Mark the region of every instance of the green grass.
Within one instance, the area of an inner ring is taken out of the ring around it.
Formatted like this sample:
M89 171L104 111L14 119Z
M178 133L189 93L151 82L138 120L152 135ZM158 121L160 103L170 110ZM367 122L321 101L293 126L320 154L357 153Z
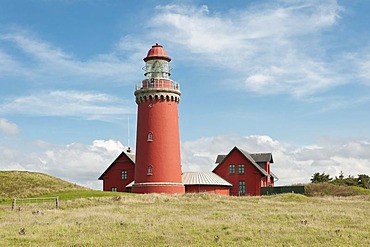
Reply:
M370 242L370 220L370 196L348 197L309 197L293 194L257 197L230 197L208 194L165 195L157 194L129 196L129 194L121 194L113 197L88 197L61 201L61 210L51 210L35 204L26 206L20 211L11 211L8 207L0 206L0 246L28 245L33 246L220 246L368 246ZM26 235L19 235L19 228L25 228ZM38 214L32 214L37 210Z
M130 196L134 196L135 194L126 193L118 192L107 192L95 190L83 190L79 191L75 190L77 191L65 191L57 193L51 193L40 195L42 197L53 197L58 196L60 200L69 200L85 198L102 197L124 196L122 195Z
M40 173L23 171L0 171L0 201L8 199L17 198L22 198L36 196L44 194L67 191L84 190L89 190L89 189L60 179L55 177Z
M13 198L39 198L54 197L58 196L60 200L71 200L84 198L121 196L126 193L112 192L105 192L96 190L92 190L60 179L55 177L40 173L21 171L0 171L0 204L5 205L10 205Z

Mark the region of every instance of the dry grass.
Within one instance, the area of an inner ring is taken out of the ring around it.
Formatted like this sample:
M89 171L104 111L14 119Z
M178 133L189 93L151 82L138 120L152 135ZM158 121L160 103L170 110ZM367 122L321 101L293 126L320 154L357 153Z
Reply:
M39 205L32 205L25 207L20 211L10 211L10 206L0 206L0 246L128 246L370 246L370 196L340 198L334 197L313 198L300 195L288 194L266 197L229 197L206 194L188 194L175 196L152 194L150 195L124 196L109 198L90 198L61 201L61 210L52 210Z
M58 178L41 173L34 172L20 171L0 171L0 202L3 201L14 198L27 197L43 194L49 193L53 192L54 193L65 191L84 190L88 190L87 188L74 184L65 181Z

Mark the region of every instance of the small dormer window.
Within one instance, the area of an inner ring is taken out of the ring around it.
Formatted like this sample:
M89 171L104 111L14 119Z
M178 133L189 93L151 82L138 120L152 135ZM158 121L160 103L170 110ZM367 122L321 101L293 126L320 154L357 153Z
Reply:
M152 132L149 132L148 134L147 141L150 142L153 140L153 136Z
M149 164L148 169L147 175L152 175L152 166L150 165Z

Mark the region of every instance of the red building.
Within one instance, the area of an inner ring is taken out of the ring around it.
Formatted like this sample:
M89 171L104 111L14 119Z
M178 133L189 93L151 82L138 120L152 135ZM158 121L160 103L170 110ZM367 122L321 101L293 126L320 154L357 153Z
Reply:
M273 158L271 153L263 153L251 154L234 146L228 155L218 155L216 161L217 167L211 172L184 172L182 175L182 183L184 184L186 193L199 193L203 192L234 196L257 195L261 195L261 187L273 187L277 178L270 170L270 164L273 163ZM110 191L131 192L134 183L135 165L135 155L128 152L122 152L103 173L98 179L103 180L103 191Z
M99 178L99 180L103 180L103 191L110 191L129 192L129 190L125 187L134 180L135 168L135 155L128 150L128 152L123 151L112 163L103 173Z
M226 155L218 155L216 161L217 167L211 172L184 172L182 175L182 184L184 184L186 193L198 193L205 192L225 195L240 196L251 195L255 196L261 194L261 187L273 187L277 178L270 170L270 164L273 163L273 158L271 153L262 153L252 154L235 147ZM103 191L110 191L131 192L134 182L135 168L135 155L128 152L122 152L103 173L98 179L103 180Z
M272 153L254 154L250 154L247 152L236 147L235 147L226 155L218 155L216 161L217 167L212 171L233 185L230 191L230 195L250 195L255 196L261 194L261 187L265 187L274 186L274 181L277 177L270 171L270 164L273 163Z
M135 181L132 187L132 192L139 193L185 193L185 188L182 182L182 177L180 151L180 143L178 117L178 106L181 94L179 84L170 79L170 64L171 59L161 45L155 44L149 51L147 55L144 59L145 65L145 79L140 83L136 87L135 95L138 106L135 173Z
M185 186L185 193L200 193L204 192L217 194L228 195L230 194L230 189L233 185L231 184L216 174L211 172L184 172L182 176L182 180Z

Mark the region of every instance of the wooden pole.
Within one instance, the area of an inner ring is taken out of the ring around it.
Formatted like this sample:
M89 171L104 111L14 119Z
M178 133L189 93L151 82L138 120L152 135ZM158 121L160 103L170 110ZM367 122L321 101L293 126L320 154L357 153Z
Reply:
M13 199L12 202L12 210L13 212L16 206L16 199Z
M56 196L56 209L59 209L59 198L60 197Z

